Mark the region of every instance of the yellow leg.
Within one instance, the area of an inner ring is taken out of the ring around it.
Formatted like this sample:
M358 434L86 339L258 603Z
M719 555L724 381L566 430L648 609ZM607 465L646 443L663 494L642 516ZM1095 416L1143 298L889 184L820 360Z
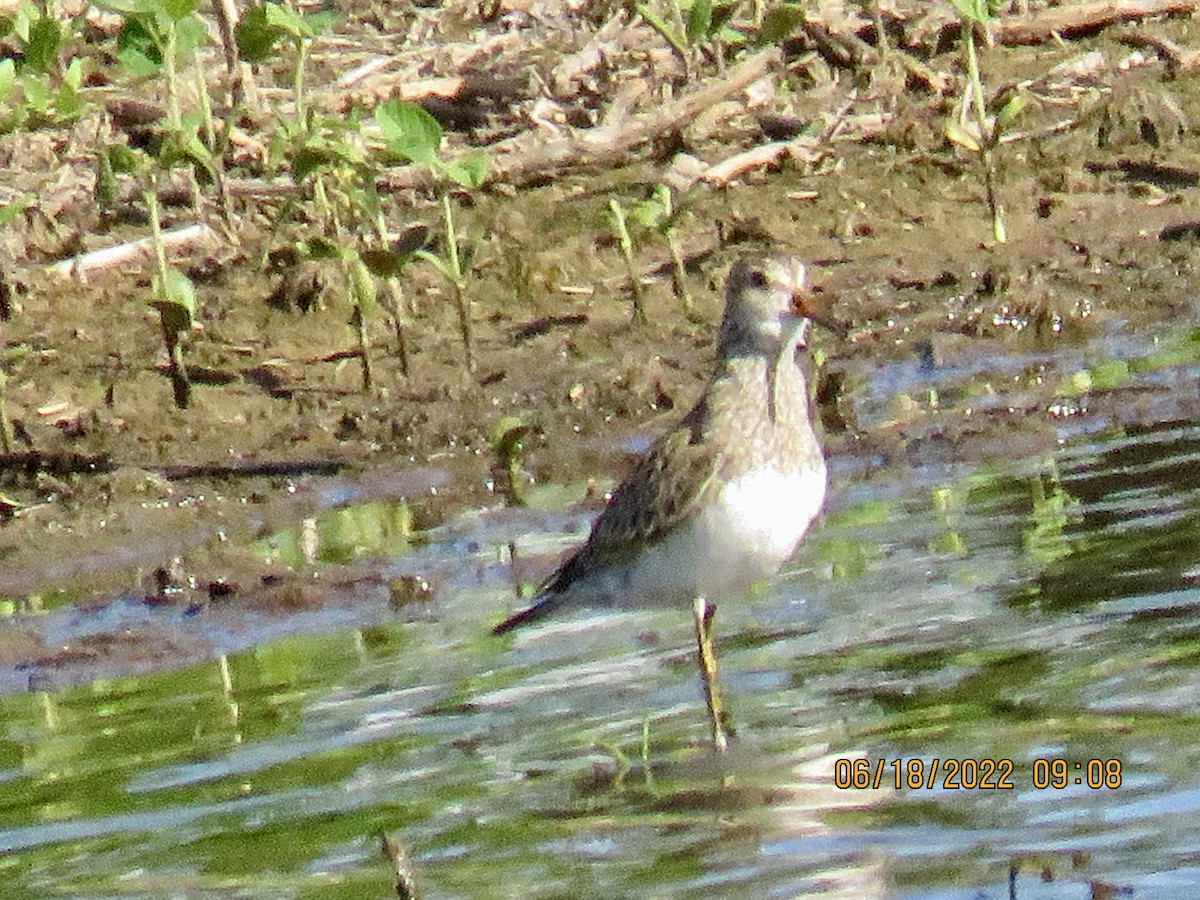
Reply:
M693 613L697 638L698 662L707 707L712 727L714 745L719 752L724 752L728 746L726 714L723 706L717 673L717 666L715 650L712 639L711 626L716 607L703 597L696 597L693 602Z

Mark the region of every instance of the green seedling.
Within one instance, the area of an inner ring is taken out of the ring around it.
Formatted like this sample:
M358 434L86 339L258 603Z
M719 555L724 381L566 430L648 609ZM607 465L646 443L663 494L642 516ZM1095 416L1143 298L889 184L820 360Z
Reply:
M191 386L182 357L181 338L194 327L197 306L194 286L189 278L179 270L168 266L162 240L159 210L156 194L152 188L144 194L149 211L156 262L156 272L152 280L150 305L159 312L163 336L169 362L169 376L172 383L175 406L181 410L189 407L191 395Z
M374 172L361 147L358 117L335 121L307 114L302 123L295 123L293 129L281 128L281 143L274 144L277 151L282 145L289 154L292 178L298 184L309 184L324 234L297 243L296 249L303 260L336 260L344 272L353 310L349 321L355 332L357 345L352 354L339 354L339 359L351 355L358 358L361 367L363 392L369 392L374 385L368 328L368 323L377 305L378 291L373 274L355 240L347 235L361 233L360 225L365 221L376 227L379 203L374 187Z
M609 198L609 213L615 236L625 261L633 305L632 321L636 324L646 324L647 316L644 307L643 289L639 272L633 257L633 241L629 231L625 210L615 198Z
M304 75L311 44L331 27L336 19L336 11L327 7L308 15L302 15L281 3L267 2L260 6L252 7L242 16L234 32L240 58L244 61L254 63L264 62L271 56L278 41L285 39L290 41L296 53L296 60L293 76L294 121L297 132L303 133L309 129L304 90Z
M490 446L495 457L493 476L496 492L502 495L509 506L526 506L526 501L520 486L520 466L525 447L525 439L530 429L516 416L503 416L489 427L487 434Z
M784 2L773 5L759 20L761 24L755 37L755 44L762 46L777 45L790 37L806 22L807 14L804 5L794 2Z
M107 215L111 212L119 197L118 175L142 175L146 170L148 162L146 156L123 143L113 143L101 148L96 159L96 174L95 199L102 215Z
M342 268L349 286L352 305L350 324L355 332L357 346L352 355L360 360L363 392L370 392L374 384L367 324L377 305L377 287L371 271L357 250L339 241L321 237L298 243L297 249L304 258L315 260L336 260Z
M402 286L402 277L408 264L428 243L429 229L422 225L410 227L396 239L390 238L381 208L376 202L375 228L378 247L364 250L362 254L363 260L372 273L383 281L386 290L380 295L380 303L387 311L392 320L397 346L397 356L402 373L406 378L411 374L407 344L408 312Z
M1007 237L1003 208L998 198L995 153L1003 136L1027 104L1027 98L1020 94L1002 97L999 107L991 116L985 100L975 41L976 27L984 27L994 17L998 4L997 0L949 0L962 17L962 40L967 79L961 117L958 121L949 118L943 125L947 139L978 155L982 168L986 200L992 224L993 236L997 243L1006 243ZM973 110L974 122L968 121Z
M14 452L14 437L7 413L4 390L8 380L7 374L0 368L0 453L7 454Z
M62 26L55 18L43 14L32 4L22 3L11 18L0 19L0 39L12 34L20 52L20 64L11 56L0 61L0 132L10 132L22 127L39 127L44 124L69 122L77 119L83 110L81 91L84 75L83 61L76 56L63 68L60 58L63 50L64 36Z
M369 225L371 233L364 239L370 245L359 250L358 255L366 269L383 287L376 297L379 305L384 307L392 321L401 373L405 378L411 374L407 344L408 312L403 290L402 277L408 264L428 242L428 228L422 225L408 228L398 238L393 238L388 229L382 202L376 187L375 171L367 162L354 166L355 181L344 187L343 196L354 219Z
M737 3L715 4L710 0L671 0L666 17L644 2L635 3L633 8L636 13L667 42L684 66L685 74L689 78L699 47L706 42L716 42L726 45L732 45L744 42L744 34L728 26L737 7Z
M207 27L196 11L198 0L104 0L103 6L120 14L123 20L118 42L117 57L125 69L135 76L142 77L164 75L166 80L167 100L167 128L176 133L183 127L179 103L180 90L178 72L180 66L190 61L207 37Z
M164 170L184 165L189 171L194 206L199 209L201 200L197 174L220 187L222 181L214 150L216 139L203 73L199 71L198 49L207 38L207 27L196 11L198 0L104 0L104 5L122 15L122 27L118 40L118 59L126 70L135 77L165 77L167 99L163 138L153 153ZM197 67L201 101L200 108L184 114L180 106L180 70L189 63Z
M473 191L482 186L487 177L487 162L483 154L474 154L461 160L445 161L439 155L443 134L440 124L427 112L416 104L393 100L382 104L374 112L388 151L401 159L430 167L443 181L441 205L445 237L442 256L427 250L417 250L415 256L431 264L449 284L455 301L468 372L476 369L470 302L467 292L466 259L460 247L451 198L451 184L467 191Z
M476 371L470 303L467 293L465 257L470 258L460 248L453 215L453 208L449 192L442 193L441 203L445 236L442 256L427 250L418 251L416 256L434 267L450 285L458 315L460 337L463 343L465 363L469 372Z
M681 303L685 316L691 320L694 316L694 306L686 285L684 259L674 231L683 209L674 203L671 188L661 183L656 185L650 198L634 205L627 215L651 232L660 235L667 245L672 265L672 284L674 293Z

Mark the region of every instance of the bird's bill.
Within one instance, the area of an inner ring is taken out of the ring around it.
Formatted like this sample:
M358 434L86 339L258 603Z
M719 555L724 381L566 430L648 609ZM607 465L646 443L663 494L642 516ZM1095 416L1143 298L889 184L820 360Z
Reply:
M802 284L792 292L791 307L794 313L832 331L840 337L846 336L849 331L848 326L833 317L830 310L832 305L827 295L816 294Z

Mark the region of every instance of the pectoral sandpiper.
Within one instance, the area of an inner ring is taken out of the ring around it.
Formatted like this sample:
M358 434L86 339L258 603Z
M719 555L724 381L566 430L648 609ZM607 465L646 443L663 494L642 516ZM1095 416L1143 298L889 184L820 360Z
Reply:
M813 421L805 351L812 321L825 321L806 286L804 265L781 255L744 258L730 270L714 370L698 403L676 426L661 436L615 491L584 542L537 592L532 605L495 626L496 635L536 621L567 606L634 606L691 603L695 621L700 669L716 747L723 750L727 743L725 717L716 680L716 662L710 633L715 601L742 597L753 583L772 577L798 546L822 507L828 487L824 455Z

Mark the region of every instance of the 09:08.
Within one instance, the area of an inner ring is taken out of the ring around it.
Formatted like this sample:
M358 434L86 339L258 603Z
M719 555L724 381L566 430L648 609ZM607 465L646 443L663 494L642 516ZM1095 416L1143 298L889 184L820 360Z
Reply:
M1090 759L1083 763L1072 763L1060 758L1038 758L1033 761L1032 776L1033 787L1037 789L1055 788L1061 789L1073 784L1083 784L1092 789L1116 789L1122 786L1122 765L1119 759L1102 760L1098 759ZM1072 770L1079 774L1072 777Z

